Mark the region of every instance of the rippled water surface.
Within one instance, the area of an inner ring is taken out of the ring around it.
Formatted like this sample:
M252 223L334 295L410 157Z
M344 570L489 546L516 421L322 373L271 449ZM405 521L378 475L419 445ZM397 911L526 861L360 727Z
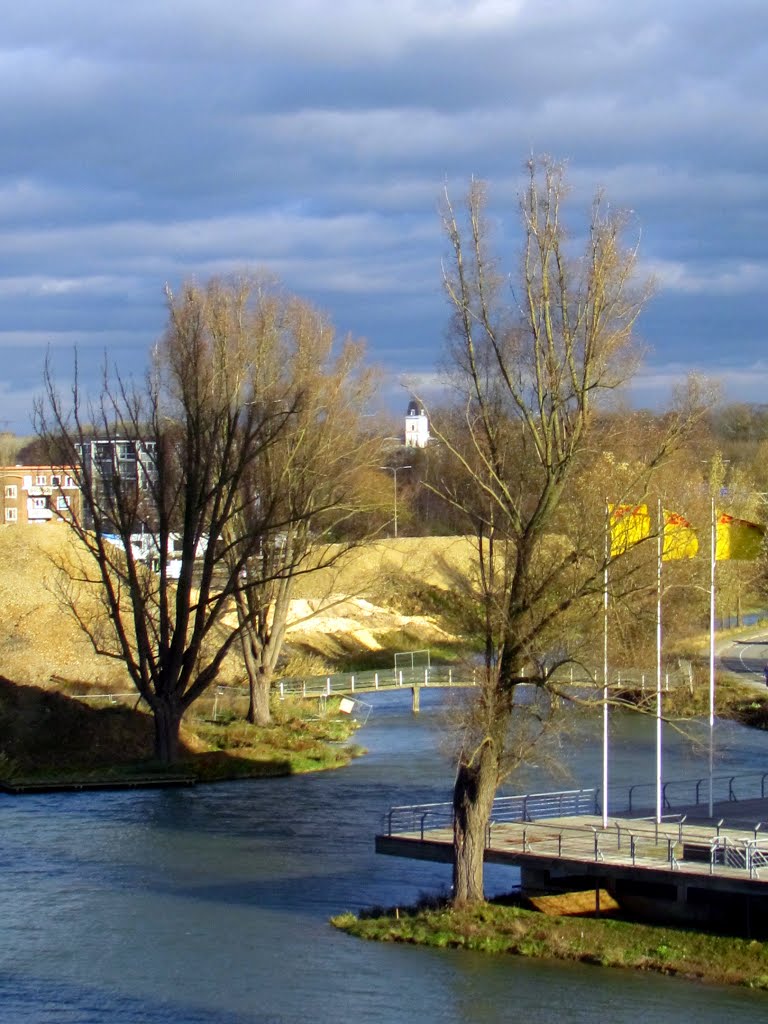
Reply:
M441 751L440 697L422 693L422 715L414 719L406 694L380 695L359 740L370 753L342 771L276 780L241 782L186 790L0 797L0 930L0 1022L75 1024L184 1024L423 1021L456 1022L596 1022L754 1022L768 1020L768 997L652 976L465 953L363 943L334 931L326 921L331 914L374 904L409 903L422 891L435 891L449 884L448 867L375 856L372 839L388 804L445 799L450 791L451 765ZM612 773L617 782L654 776L652 724L624 720L616 725ZM744 770L768 765L768 736L723 725L717 741L725 769ZM669 736L665 752L667 771L691 777L705 768L705 754ZM599 750L584 737L570 755L575 780L593 785L599 776ZM513 872L488 870L489 889L510 888Z

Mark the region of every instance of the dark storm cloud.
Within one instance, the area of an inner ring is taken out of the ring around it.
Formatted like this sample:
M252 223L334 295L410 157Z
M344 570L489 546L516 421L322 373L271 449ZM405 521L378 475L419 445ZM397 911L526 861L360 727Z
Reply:
M689 366L717 371L741 397L760 398L767 385L762 305L768 273L768 119L764 94L768 8L757 0L612 3L599 0L394 0L386 5L366 0L223 1L167 0L118 5L40 0L5 11L0 56L0 282L3 414L22 428L47 343L61 355L76 344L94 354L105 350L140 369L148 346L163 327L162 285L262 265L331 311L340 329L368 337L372 357L428 386L443 341L446 315L440 292L439 196L444 182L458 195L472 173L491 180L494 216L513 205L522 161L532 151L568 159L575 206L583 208L599 184L616 205L632 209L646 267L658 277L662 291L641 326L653 349L652 366L638 386L644 401Z

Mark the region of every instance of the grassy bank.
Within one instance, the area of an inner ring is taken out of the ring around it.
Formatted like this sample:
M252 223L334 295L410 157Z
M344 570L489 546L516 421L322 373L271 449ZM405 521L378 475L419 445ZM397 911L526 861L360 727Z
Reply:
M757 688L739 679L736 674L718 673L715 691L716 715L720 718L733 720L754 728L768 729L768 688ZM663 692L663 711L666 716L679 719L704 718L709 714L709 682L700 672L694 686L679 684ZM644 690L634 687L628 687L614 696L655 715L656 700L655 685L648 685Z
M715 983L768 989L768 945L757 941L611 919L577 916L551 916L519 906L485 903L475 907L456 909L449 906L433 908L373 912L369 915L344 914L331 919L334 926L352 935L369 940L417 944L441 948L462 948L484 952L559 960L656 972Z
M276 705L274 726L261 728L231 717L217 722L188 716L182 727L180 760L170 767L152 761L153 723L150 715L135 707L117 703L97 709L77 697L32 686L20 686L0 677L0 780L14 785L106 782L117 785L170 775L203 781L283 775L339 767L362 751L346 742L356 726L347 716L335 716L332 703L321 716L316 702L287 702Z

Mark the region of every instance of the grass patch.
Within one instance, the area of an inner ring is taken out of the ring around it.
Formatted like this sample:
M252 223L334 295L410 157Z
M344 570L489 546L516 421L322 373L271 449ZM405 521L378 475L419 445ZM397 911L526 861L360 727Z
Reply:
M718 674L715 693L716 715L758 728L768 728L768 688L765 697L751 686L727 674ZM709 712L709 682L699 675L692 688L684 684L675 685L663 693L665 716L685 718L705 718ZM654 709L656 700L654 680L643 691L635 687L627 687L617 694L618 698L647 709Z
M263 729L240 720L209 722L189 716L182 725L179 762L171 766L156 763L152 756L154 733L152 716L136 707L118 704L95 708L74 696L30 686L20 686L0 676L0 779L14 785L32 784L111 783L116 785L180 775L200 781L293 774L343 766L363 750L346 742L356 725L347 715L336 719L334 702L329 702L329 711L320 717L316 702L286 702L275 709L275 723Z
M379 911L359 916L348 913L332 918L331 924L349 934L369 940L408 943L444 948L462 948L485 952L552 959L649 971L722 984L768 989L768 945L758 941L612 919L546 915L524 907L497 902L461 908L448 905Z

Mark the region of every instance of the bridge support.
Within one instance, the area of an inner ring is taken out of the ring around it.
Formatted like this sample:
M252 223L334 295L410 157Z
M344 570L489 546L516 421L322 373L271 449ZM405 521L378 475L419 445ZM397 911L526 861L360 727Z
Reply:
M412 712L415 714L419 713L420 709L420 690L419 686L412 686Z

